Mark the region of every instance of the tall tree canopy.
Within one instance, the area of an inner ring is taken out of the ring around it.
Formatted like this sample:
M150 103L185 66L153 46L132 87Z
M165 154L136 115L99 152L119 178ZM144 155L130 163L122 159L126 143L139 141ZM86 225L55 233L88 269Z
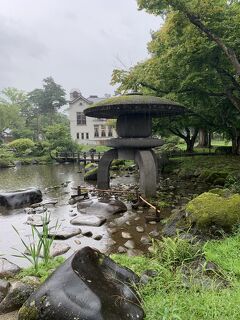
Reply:
M181 21L185 20L190 23L200 31L202 35L206 36L210 42L208 46L214 49L218 48L218 54L214 60L211 60L211 65L213 66L219 77L221 82L226 96L236 108L240 111L240 32L240 2L237 0L205 0L201 1L197 0L137 0L140 9L145 9L149 12L158 15L163 15L165 16L174 12L181 17Z
M203 126L210 127L215 130L227 129L229 134L236 140L240 135L240 125L236 118L236 114L239 114L240 108L238 101L240 97L240 87L237 69L218 42L208 35L189 18L191 14L200 22L232 52L236 59L239 54L240 34L240 10L239 3L235 1L211 0L200 1L194 0L166 1L156 0L138 0L141 9L145 8L150 12L164 16L164 23L159 31L152 33L152 41L147 45L152 58L138 64L129 70L113 70L112 83L120 83L118 90L121 92L130 89L135 89L176 100L182 103L194 112L201 116L198 121L194 121L193 125L199 127ZM176 124L184 129L182 124L187 122L174 120L172 123L176 132Z

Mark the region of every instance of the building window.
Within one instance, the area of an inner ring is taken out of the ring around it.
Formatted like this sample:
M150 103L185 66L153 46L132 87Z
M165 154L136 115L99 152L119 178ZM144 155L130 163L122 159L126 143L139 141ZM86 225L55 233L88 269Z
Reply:
M78 140L79 138L79 133L76 133L76 136Z
M89 133L86 133L86 139L89 139Z
M106 126L103 126L102 124L101 129L101 137L106 137Z
M83 141L84 137L84 133L81 133L81 138Z
M95 138L99 137L99 125L94 125L94 136Z
M83 112L77 112L77 125L86 125L86 117Z
M108 126L108 137L112 137L113 135L113 130L112 132L113 127L112 126Z

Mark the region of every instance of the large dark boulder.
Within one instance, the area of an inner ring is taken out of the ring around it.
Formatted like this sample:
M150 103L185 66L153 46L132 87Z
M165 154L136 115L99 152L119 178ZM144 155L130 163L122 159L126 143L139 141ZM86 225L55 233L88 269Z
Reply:
M143 319L144 313L140 305L138 296L133 285L139 283L139 278L131 270L121 267L108 257L89 247L85 247L77 252L55 271L39 289L34 293L30 297L19 311L19 320L72 320L76 319L81 320L138 320Z
M2 206L8 208L19 208L36 203L41 202L42 200L42 194L40 190L35 188L30 188L30 189L14 191L12 192L0 193L0 206Z

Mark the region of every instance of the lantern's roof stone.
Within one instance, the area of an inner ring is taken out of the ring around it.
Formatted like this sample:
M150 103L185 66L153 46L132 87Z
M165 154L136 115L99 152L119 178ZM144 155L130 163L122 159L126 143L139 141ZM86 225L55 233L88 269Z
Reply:
M169 100L163 99L159 97L143 95L135 93L126 95L113 97L100 101L85 109L84 113L86 116L98 118L117 118L121 115L132 114L138 113L143 114L147 113L152 115L154 117L159 117L179 115L183 114L187 111L184 107L177 103Z

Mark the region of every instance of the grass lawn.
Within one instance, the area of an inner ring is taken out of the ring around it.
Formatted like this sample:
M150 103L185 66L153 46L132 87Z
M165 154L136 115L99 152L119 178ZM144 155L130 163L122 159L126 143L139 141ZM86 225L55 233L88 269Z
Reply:
M82 152L87 152L92 149L95 149L97 153L98 152L104 152L110 149L110 148L103 145L79 145L81 149Z
M190 173L191 172L198 172L201 174L215 172L225 172L229 175L237 175L240 171L240 157L238 156L228 155L206 156L197 155L192 157L184 157L172 158L166 166L166 172L170 172L174 170L177 170L182 173L186 172Z
M214 140L214 138L211 142L211 147L212 145L211 152L214 152L216 147L225 146L231 146L231 141L218 140ZM177 147L183 151L187 150L186 149L186 143L182 140L180 140L180 143L178 143ZM197 152L209 152L209 148L195 148L194 151ZM198 143L196 143L195 145L196 147Z
M165 239L165 247L163 246L149 258L145 257L130 257L119 255L113 256L114 260L130 268L140 275L143 271L151 269L157 271L157 276L151 279L148 284L140 288L139 293L142 299L146 315L147 320L225 320L233 320L240 319L240 264L239 260L240 254L240 234L233 236L220 241L208 241L201 249L201 255L219 266L218 272L209 276L204 272L197 271L189 267L189 271L187 277L183 275L182 270L188 268L191 258L191 254L193 255L192 260L196 259L196 252L190 250L188 258L183 252L189 249L182 243L187 240L175 240L175 246ZM222 279L224 284L226 285L220 285Z

